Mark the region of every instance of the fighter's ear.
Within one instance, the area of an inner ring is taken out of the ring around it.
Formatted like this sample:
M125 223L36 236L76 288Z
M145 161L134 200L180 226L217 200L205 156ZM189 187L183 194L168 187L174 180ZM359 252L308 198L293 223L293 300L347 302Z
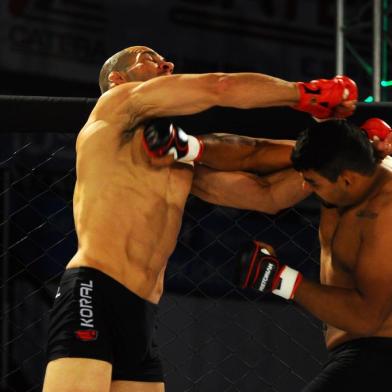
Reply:
M345 187L353 185L355 183L358 173L356 173L350 170L343 170L339 177Z
M112 83L116 85L122 84L127 82L127 81L122 73L117 71L113 71L109 73L108 80Z

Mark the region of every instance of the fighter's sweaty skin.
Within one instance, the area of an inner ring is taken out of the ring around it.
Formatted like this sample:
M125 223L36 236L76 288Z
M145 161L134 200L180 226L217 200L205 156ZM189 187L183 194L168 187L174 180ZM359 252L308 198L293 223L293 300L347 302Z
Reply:
M162 294L164 272L169 257L174 250L181 223L185 202L190 190L193 174L192 166L179 163L159 168L151 166L148 158L142 147L142 139L143 125L137 128L133 136L124 144L113 130L111 122L95 121L86 125L79 135L77 143L77 178L73 202L75 225L79 243L77 252L66 268L85 266L96 268L109 275L143 298L154 303L158 302ZM106 133L106 137L101 136Z
M392 203L388 200L392 200L392 170L385 165L387 180L374 197L368 198L361 204L340 214L338 213L337 209L323 209L320 224L321 263L321 283L333 286L348 288L356 288L356 283L354 277L359 248L362 241L366 241L366 236L363 235L371 221L377 218L379 214L382 214L385 208L392 208ZM327 347L331 348L341 343L359 337L329 325L326 330L326 339ZM377 336L392 337L392 313L385 320L382 325L373 336ZM375 269L377 266L377 260L369 260L368 263L375 263Z

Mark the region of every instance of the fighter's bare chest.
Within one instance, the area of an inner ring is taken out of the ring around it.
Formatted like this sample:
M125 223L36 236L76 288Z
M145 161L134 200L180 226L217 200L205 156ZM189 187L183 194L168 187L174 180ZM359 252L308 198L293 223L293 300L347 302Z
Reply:
M363 228L361 219L358 215L361 211L355 210L341 214L334 210L323 212L321 219L319 232L321 248L321 254L323 263L322 267L325 273L336 274L350 274L355 267L357 260L357 256L361 242Z

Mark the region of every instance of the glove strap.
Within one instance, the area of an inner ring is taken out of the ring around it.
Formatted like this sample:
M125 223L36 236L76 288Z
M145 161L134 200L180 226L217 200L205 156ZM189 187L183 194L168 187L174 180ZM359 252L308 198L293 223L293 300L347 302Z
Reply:
M273 294L280 296L286 299L293 299L296 291L299 285L302 280L302 274L298 271L293 269L286 265L283 267L282 271L279 275L277 285L276 283L277 288L272 291Z
M200 158L202 154L204 147L204 143L199 139L191 135L188 135L188 151L186 155L178 160L180 162L187 162L198 161Z

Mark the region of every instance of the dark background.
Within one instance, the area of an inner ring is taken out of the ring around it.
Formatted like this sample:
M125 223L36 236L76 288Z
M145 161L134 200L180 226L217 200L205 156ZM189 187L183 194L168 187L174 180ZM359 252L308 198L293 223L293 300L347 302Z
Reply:
M0 4L0 67L1 73L0 96L1 264L1 391L40 391L45 363L45 340L48 315L60 274L77 246L72 219L72 195L74 180L74 143L76 134L85 121L99 94L97 79L101 65L107 57L126 46L140 44L150 46L175 63L177 72L250 71L266 73L292 81L335 76L335 1L318 0L135 0L131 1L75 0L3 0ZM166 372L168 392L197 391L230 391L297 392L317 374L326 355L320 322L296 305L272 296L262 296L237 290L231 283L232 258L239 243L245 238L260 238L275 245L281 258L314 280L318 280L318 203L312 198L275 216L211 206L191 196L188 201L178 245L170 261L166 277L166 293L162 300L159 321L159 339ZM186 130L195 134L214 131L225 131L270 138L295 138L299 131L313 120L305 114L286 108L255 110L239 110L215 108L200 114L176 119ZM372 93L371 70L371 2L346 0L346 73L357 81L361 102ZM389 105L360 104L352 120L358 124L370 117L380 117L392 123ZM382 76L389 80L389 45L383 46ZM386 87L382 93L384 102L389 100L390 92ZM389 22L389 5L385 0L385 19ZM385 26L385 43L390 36Z
M96 82L99 69L105 59L115 52L125 47L140 44L150 46L175 63L177 72L252 71L266 73L289 80L308 80L321 77L332 77L335 73L335 30L336 8L335 1L296 0L168 0L160 2L153 0L80 0L3 0L1 4L2 58L0 62L2 73L1 90L3 94L97 97L99 93ZM363 100L371 93L372 37L372 1L345 0L346 23L346 73L356 80L360 88L360 96ZM385 27L385 43L383 47L383 62L382 77L387 80L390 75L388 67L389 51L387 41L389 28ZM389 16L388 1L384 1L385 13L384 25L388 26Z

